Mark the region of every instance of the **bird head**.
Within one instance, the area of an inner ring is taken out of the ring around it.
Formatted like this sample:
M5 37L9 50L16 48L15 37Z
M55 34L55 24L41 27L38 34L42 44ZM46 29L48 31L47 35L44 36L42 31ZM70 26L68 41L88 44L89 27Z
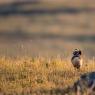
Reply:
M82 54L80 49L76 49L73 51L73 55L76 56L80 56Z

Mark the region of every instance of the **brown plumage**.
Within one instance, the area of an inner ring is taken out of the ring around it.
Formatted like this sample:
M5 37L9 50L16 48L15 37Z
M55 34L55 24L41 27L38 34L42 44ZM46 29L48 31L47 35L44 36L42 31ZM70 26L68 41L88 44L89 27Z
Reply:
M82 61L81 54L82 56L81 50L75 49L73 52L73 57L72 55L71 61L74 67L78 69L80 69L80 68L82 65Z

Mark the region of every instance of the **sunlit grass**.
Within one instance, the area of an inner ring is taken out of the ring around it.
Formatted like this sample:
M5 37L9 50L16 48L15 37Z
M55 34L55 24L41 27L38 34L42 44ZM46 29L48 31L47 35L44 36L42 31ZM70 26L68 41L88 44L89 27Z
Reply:
M61 93L61 89L64 89L69 86L73 85L74 81L78 79L80 75L86 72L90 72L95 70L95 61L93 60L87 62L85 66L85 63L84 66L80 69L82 70L75 70L70 62L70 60L58 58L49 58L51 59L41 57L33 58L26 57L13 59L11 58L2 57L1 59L0 57L0 93L7 95L11 94L12 95L16 94L19 95L23 95L23 92L26 95L43 95L41 94L47 95L45 94L49 95L54 92L54 94L52 95L64 95ZM59 94L57 93L57 89L60 89Z

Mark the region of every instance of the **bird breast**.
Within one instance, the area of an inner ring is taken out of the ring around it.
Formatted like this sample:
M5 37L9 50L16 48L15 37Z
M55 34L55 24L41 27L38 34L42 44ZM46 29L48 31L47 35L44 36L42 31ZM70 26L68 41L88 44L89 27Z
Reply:
M72 64L74 65L78 65L82 66L82 62L83 62L81 58L77 57L76 57L72 59Z

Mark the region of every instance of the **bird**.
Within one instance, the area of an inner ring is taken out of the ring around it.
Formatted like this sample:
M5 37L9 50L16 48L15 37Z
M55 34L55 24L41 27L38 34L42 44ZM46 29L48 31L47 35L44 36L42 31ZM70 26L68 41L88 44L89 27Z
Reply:
M79 69L80 69L81 65L82 67L83 61L81 55L82 55L82 51L79 49L75 49L73 52L73 54L71 60L72 65L73 63L74 68Z

